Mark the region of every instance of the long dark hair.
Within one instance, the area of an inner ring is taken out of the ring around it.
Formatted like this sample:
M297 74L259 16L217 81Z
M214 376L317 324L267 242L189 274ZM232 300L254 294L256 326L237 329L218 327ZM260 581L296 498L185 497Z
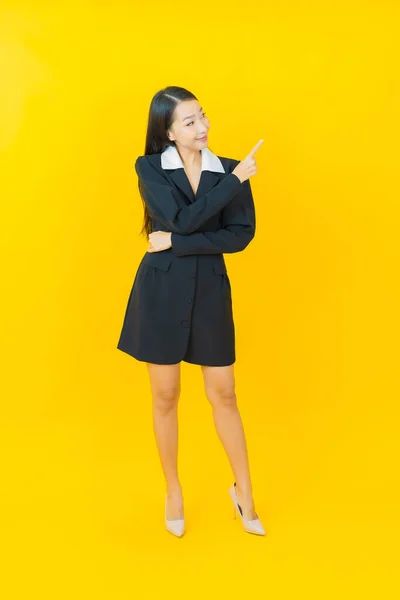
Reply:
M185 88L176 86L168 86L158 91L152 98L149 110L146 140L144 154L149 155L157 153L161 153L170 145L175 146L175 142L169 139L167 135L167 131L172 124L173 118L173 113L177 104L183 101L190 100L197 100L196 96ZM139 179L138 183L139 191L143 203L144 215L143 226L139 234L145 235L147 239L152 230L151 218L149 215Z

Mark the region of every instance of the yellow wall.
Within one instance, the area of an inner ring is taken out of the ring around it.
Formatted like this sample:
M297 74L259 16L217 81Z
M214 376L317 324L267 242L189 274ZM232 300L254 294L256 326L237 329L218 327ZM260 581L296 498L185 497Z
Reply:
M399 517L399 149L399 2L381 1L174 3L96 2L13 2L0 3L1 286L2 390L1 427L2 457L1 526L5 598L175 598L315 598L394 597ZM148 105L155 91L167 85L180 85L196 93L211 122L210 147L219 155L242 159L261 137L265 140L257 155L258 174L251 180L257 212L257 236L245 252L225 257L231 279L237 334L236 390L248 440L256 507L268 531L265 539L244 534L233 520L228 490L232 478L224 451L215 433L199 367L182 363L182 393L180 407L180 471L184 490L188 534L181 540L172 538L163 527L164 486L151 426L151 398L145 365L115 349L135 272L148 243L138 235L143 220L133 163L143 153Z

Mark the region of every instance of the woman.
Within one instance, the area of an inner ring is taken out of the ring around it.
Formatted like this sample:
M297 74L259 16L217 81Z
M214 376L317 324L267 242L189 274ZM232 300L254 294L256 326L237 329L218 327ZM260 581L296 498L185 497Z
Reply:
M262 535L266 534L254 508L245 437L234 389L235 334L232 310L231 285L222 254L243 251L255 235L255 211L249 178L257 173L254 154L263 140L259 141L243 161L217 156L208 147L208 133L210 122L195 96L184 88L169 86L155 94L150 105L145 154L137 158L135 167L144 208L144 222L142 231L149 240L148 249L139 266L128 301L121 333L117 348L147 364L153 400L153 426L162 467L166 482L165 521L168 531L179 537L184 534L184 515L182 490L177 471L178 424L177 407L180 394L180 361L201 365L207 397L212 406L214 423L233 470L235 481L229 489L231 499L242 520L245 531Z

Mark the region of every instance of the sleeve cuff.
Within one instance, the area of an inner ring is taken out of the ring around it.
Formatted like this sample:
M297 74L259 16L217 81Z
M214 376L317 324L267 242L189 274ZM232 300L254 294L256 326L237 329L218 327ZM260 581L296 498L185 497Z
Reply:
M234 175L233 176L237 181L241 186L241 182L242 183L237 175L232 172L231 171L230 175Z

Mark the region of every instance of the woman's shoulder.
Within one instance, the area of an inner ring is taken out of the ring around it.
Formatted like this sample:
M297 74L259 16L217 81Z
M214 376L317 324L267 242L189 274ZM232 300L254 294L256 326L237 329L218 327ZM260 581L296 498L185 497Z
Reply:
M152 158L160 155L160 153L156 154L148 155L140 155L136 158L135 162L139 162L142 163L149 160L149 159L151 160Z
M137 157L134 163L134 167L138 176L143 179L152 179L159 180L164 179L164 175L163 170L161 167L161 153L155 153L153 154L149 154L141 155Z
M230 157L228 157L217 155L221 162L226 172L232 172L233 169L239 164L240 160Z
M134 167L137 172L138 172L138 169L141 169L143 165L144 165L146 161L146 157L145 155L141 155L136 158L134 162Z
M138 156L135 161L135 166L152 165L160 165L161 161L161 153L154 153L152 154L147 154Z

